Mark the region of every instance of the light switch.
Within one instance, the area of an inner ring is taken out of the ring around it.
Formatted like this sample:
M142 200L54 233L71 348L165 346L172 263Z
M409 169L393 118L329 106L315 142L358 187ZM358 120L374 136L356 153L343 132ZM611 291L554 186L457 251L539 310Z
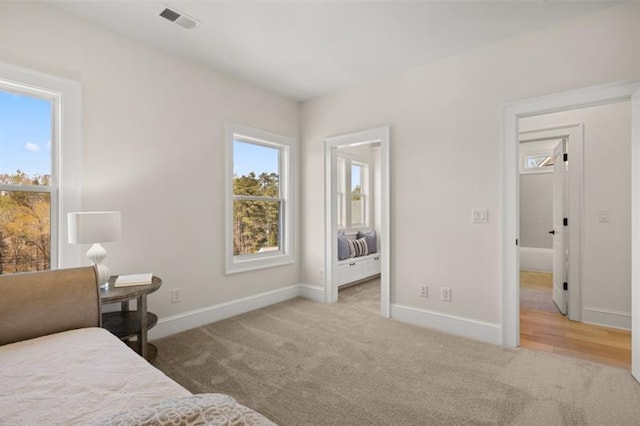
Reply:
M603 210L599 210L599 221L602 222L610 222L610 217L609 210L605 209L601 209Z
M488 223L488 210L486 209L472 209L472 223Z

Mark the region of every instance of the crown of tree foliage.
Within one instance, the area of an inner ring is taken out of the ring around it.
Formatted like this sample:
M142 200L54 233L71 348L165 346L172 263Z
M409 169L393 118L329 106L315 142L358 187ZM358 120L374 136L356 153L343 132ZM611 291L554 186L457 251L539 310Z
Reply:
M46 192L8 191L0 191L0 274L7 273L33 271L50 269L50 247L51 243L50 226L50 194ZM30 176L18 169L15 174L0 174L0 183L13 185L46 186L50 183L50 175L36 175Z
M253 171L247 175L239 176L234 176L233 185L234 196L233 215L234 255L243 255L257 253L261 250L278 248L280 239L280 215L282 202L279 198L280 191L279 182L279 175L275 173L262 173L257 176ZM265 199L248 199L244 197L265 197Z

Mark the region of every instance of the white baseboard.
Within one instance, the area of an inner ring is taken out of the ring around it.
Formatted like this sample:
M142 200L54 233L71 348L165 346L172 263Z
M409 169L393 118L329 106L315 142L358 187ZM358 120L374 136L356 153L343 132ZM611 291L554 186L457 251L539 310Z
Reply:
M500 325L475 320L457 316L435 312L397 304L391 304L391 318L395 319L399 321L452 334L470 338L498 345L502 345L502 331Z
M159 319L157 325L149 331L149 339L157 339L211 323L228 318L297 297L301 294L299 284L279 289L207 307Z
M305 284L299 284L195 310L159 319L157 325L149 331L149 340L157 339L215 322L297 297L304 297L320 303L324 302L324 287ZM391 317L399 321L495 344L501 344L501 329L500 325L488 323L461 317L418 309L406 306L393 304L391 308Z
M582 322L598 325L626 330L631 330L631 314L632 313L591 307L583 307Z
M525 247L520 247L519 251L520 255L520 269L523 270L539 272L553 272L553 249Z
M305 284L299 284L299 296L305 298L306 298L319 303L323 303L325 301L324 294L324 287L320 286Z

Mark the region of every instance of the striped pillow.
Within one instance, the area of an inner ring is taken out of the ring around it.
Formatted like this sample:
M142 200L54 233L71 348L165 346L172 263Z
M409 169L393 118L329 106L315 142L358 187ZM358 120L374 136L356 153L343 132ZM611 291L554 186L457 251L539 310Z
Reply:
M357 257L364 256L369 254L366 238L359 238L361 239L349 240L350 257Z

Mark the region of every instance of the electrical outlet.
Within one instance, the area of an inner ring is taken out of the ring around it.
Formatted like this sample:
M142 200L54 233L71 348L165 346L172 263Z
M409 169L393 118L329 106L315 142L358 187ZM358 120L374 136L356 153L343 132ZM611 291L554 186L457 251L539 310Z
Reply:
M171 302L173 303L177 303L181 302L181 288L173 288L171 292Z
M452 292L451 288L443 287L442 286L441 293L441 297L442 301L447 302L451 302L452 300Z
M428 286L426 285L420 285L419 287L419 291L420 297L428 298Z

